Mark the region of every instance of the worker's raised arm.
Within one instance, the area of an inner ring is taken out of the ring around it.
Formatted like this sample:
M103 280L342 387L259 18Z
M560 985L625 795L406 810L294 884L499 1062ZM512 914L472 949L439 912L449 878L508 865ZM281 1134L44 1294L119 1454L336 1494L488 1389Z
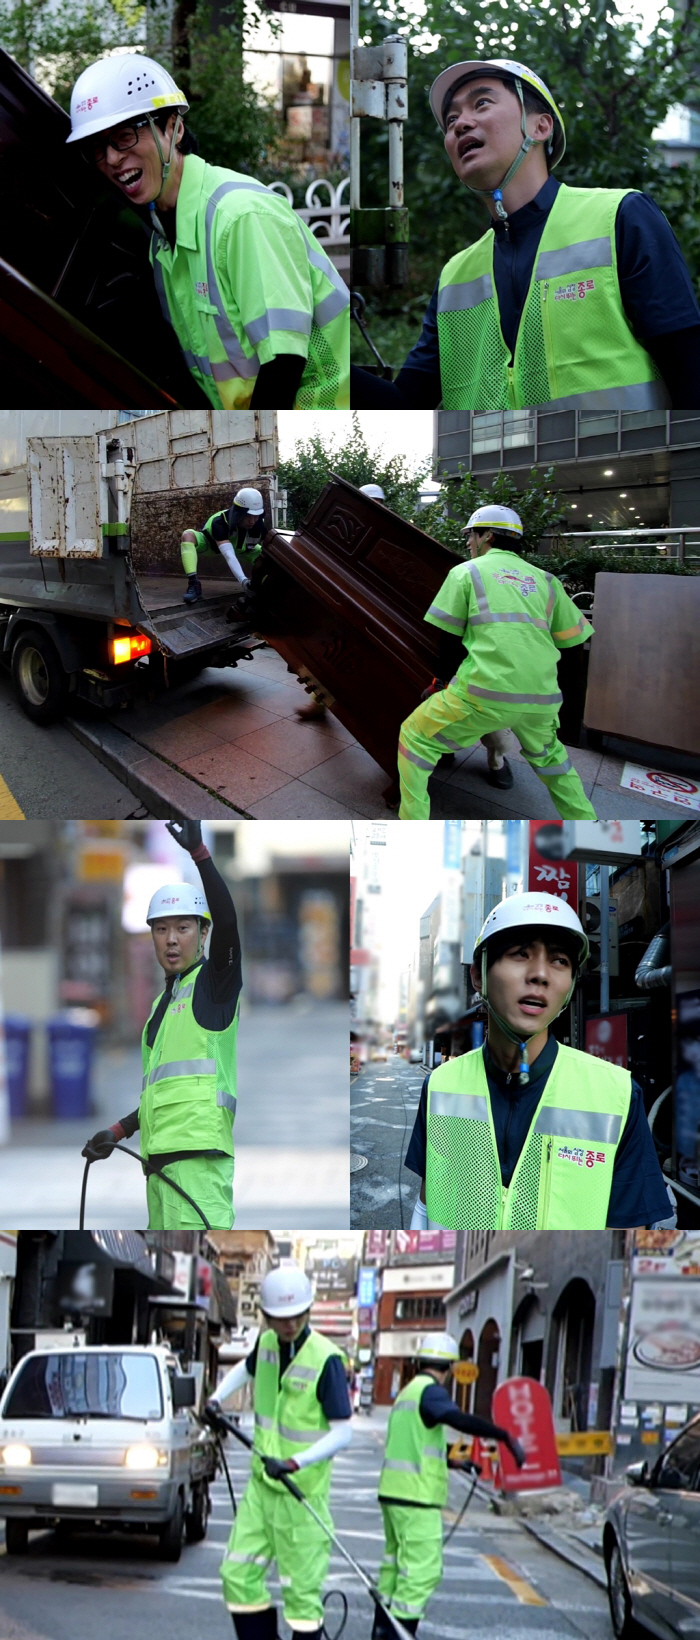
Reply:
M209 951L209 960L212 970L213 994L222 989L228 990L236 977L240 991L241 946L235 907L231 894L202 840L201 823L192 819L180 822L167 822L167 828L171 834L190 855L198 869L212 921L212 930Z

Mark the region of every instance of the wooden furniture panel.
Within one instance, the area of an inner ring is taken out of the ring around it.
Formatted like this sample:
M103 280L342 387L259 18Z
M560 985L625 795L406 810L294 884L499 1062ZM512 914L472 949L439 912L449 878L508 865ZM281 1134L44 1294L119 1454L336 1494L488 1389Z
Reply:
M660 747L700 754L700 578L642 574L601 573L596 576L595 600L592 618L596 633L592 643L584 720L586 727Z

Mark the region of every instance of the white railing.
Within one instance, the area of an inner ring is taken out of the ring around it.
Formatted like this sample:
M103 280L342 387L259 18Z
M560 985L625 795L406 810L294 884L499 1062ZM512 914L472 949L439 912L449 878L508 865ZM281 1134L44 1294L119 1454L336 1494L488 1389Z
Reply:
M268 185L269 191L279 191L321 241L329 254L334 250L342 250L350 245L349 229L350 225L349 206L344 197L345 192L349 187L350 179L346 176L336 188L325 178L316 179L307 186L305 197L305 205L298 208L294 207L292 190L285 182L277 181ZM327 190L328 200L325 204L317 190Z

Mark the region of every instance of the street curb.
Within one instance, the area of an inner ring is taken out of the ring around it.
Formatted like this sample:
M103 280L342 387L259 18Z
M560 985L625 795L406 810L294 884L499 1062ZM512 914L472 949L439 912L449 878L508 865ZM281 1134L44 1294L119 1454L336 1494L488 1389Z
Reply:
M66 729L88 750L147 807L156 819L229 819L233 816L253 819L247 812L222 801L201 785L190 779L109 722L93 725L68 717L64 720Z
M515 1517L520 1525L543 1546L586 1576L607 1593L607 1578L604 1570L598 1566L593 1559L584 1559L562 1542L556 1535L543 1533L529 1521L523 1518Z

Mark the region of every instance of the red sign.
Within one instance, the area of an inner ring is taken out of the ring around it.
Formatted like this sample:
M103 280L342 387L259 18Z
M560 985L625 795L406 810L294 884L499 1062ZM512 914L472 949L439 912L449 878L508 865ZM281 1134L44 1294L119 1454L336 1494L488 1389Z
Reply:
M562 856L563 837L562 832L563 821L559 820L529 821L528 890L546 892L562 898L576 911L578 907L578 865L574 862L564 860Z
M626 1069L628 1065L627 1046L627 1017L624 1013L611 1016L600 1016L585 1020L585 1052Z
M395 1251L397 1255L424 1253L448 1253L454 1251L456 1246L456 1231L428 1231L396 1230L394 1234L395 1240Z
M505 1446L500 1447L502 1487L506 1493L535 1490L562 1485L550 1397L544 1386L530 1378L512 1378L500 1384L493 1395L491 1416L495 1423L509 1430L526 1450L526 1464L520 1469Z

